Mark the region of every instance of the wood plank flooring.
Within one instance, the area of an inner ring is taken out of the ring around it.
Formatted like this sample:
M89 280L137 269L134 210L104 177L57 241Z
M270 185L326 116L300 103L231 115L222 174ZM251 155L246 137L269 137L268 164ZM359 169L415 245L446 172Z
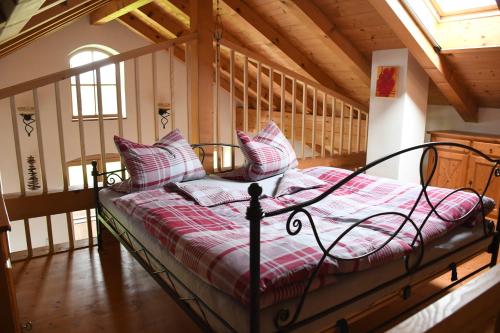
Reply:
M14 264L14 280L16 285L22 322L33 321L33 332L70 333L113 332L128 333L143 332L147 333L164 332L199 332L199 330L176 304L164 292L125 249L119 247L117 243L111 244L107 240L105 251L100 255L96 247L89 249L82 249Z
M85 249L38 258L14 264L14 276L22 322L32 321L34 333L59 333L118 332L122 333L143 332L147 333L164 332L189 332L197 333L201 331L168 296L130 255L113 240L105 240L105 250L99 255L97 248ZM423 299L438 288L448 283L450 276L447 274L411 291L413 295L407 302L398 297L393 301L362 317L352 318L350 322L350 332L368 332L378 327L375 332L381 332L397 322L379 327L385 321L411 305ZM459 267L459 275L464 276L467 272L488 262L490 255L482 254ZM406 319L402 316L398 321Z

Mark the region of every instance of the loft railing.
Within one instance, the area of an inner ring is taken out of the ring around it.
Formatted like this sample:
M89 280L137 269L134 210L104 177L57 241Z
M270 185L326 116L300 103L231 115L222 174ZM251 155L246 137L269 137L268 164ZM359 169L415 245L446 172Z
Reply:
M12 86L0 90L0 130L12 134L11 141L3 143L14 148L4 157L5 163L6 203L13 226L11 234L12 260L17 260L95 245L95 221L90 178L90 160L99 160L99 168L105 172L107 163L121 163L112 142L112 135L117 134L140 142L151 143L177 126L191 138L189 81L191 66L188 61L191 47L186 47L197 39L196 34L190 34L179 38L125 52L93 63L65 70ZM278 124L295 147L299 158L326 158L366 152L367 141L368 115L361 105L307 78L287 69L229 41L221 40L219 59L214 65L216 86L213 136L215 142L236 143L235 130L239 129L256 133L270 118ZM76 100L72 102L71 82L77 86L83 74L95 71L97 116L90 120L83 115L81 89L76 89ZM111 118L105 114L101 80L101 68L111 65L115 67L117 116ZM235 166L235 160L243 161L233 150L227 151L220 149L213 152L214 170L219 171ZM17 108L32 103L34 111L33 133L28 137ZM40 190L30 190L26 157L35 154ZM164 103L169 105L168 119L158 115L158 106ZM186 71L175 71L174 61L185 62ZM72 181L75 172L81 175L76 189ZM76 107L77 115L73 118L71 108ZM122 99L122 88L125 88L126 100ZM125 87L121 86L123 81L121 75L125 75Z
M6 202L14 227L10 237L13 260L82 247L93 246L95 242L95 223L92 194L90 188L90 157L100 159L102 169L106 170L106 164L116 160L116 151L111 140L113 134L129 137L140 142L152 142L159 138L162 128L157 108L161 98L170 103L171 113L175 107L172 103L174 86L158 79L158 71L168 69L163 76L167 78L171 76L173 50L189 50L184 45L197 39L195 34L190 34L179 38L139 48L82 66L68 69L9 87L0 90L0 111L6 121L0 122L1 131L12 132L12 141L2 143L13 146L12 155L3 157L15 161L9 170L1 170L10 176L4 180L7 189ZM97 116L89 121L83 114L81 89L76 89L76 101L71 101L71 82L78 87L83 74L95 71ZM101 72L104 67L114 65L115 73L117 115L111 119L105 115L101 79ZM17 106L33 106L34 115L33 133L28 137ZM39 180L39 190L30 190L28 172L25 160L28 155L36 155L36 176ZM133 93L127 106L128 111L125 118L122 92ZM79 170L81 182L75 187L71 182L72 176L70 172L74 172ZM121 65L125 68L127 90L122 90ZM169 127L165 131L175 127L176 116L171 115ZM24 250L19 250L19 237L25 240ZM76 104L77 114L74 118L72 109ZM146 92L145 86L150 87L151 97ZM143 100L151 100L146 106ZM10 121L4 116L10 113ZM46 240L39 236L45 233ZM80 161L75 167L75 159Z
M332 156L366 152L368 127L368 113L363 110L364 106L344 96L282 66L271 62L260 56L228 40L221 40L220 63L216 70L216 76L225 78L229 82L230 104L233 110L231 122L234 129L256 132L269 120L275 120L297 151L299 158ZM216 86L225 88L222 84Z

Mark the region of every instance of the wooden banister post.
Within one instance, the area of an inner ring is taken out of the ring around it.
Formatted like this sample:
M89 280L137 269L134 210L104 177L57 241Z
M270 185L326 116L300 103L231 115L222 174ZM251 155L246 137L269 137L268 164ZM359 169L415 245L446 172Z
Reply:
M214 75L213 66L214 61L213 36L214 27L212 1L202 0L190 0L190 31L198 33L198 38L189 44L188 59L189 66L188 71L190 102L190 108L188 109L189 135L190 143L209 143L214 142L214 133L213 129L214 121L213 90ZM213 170L213 148L209 146L204 163L205 169L209 172Z
M258 333L260 329L260 290L259 286L260 282L260 225L263 213L259 200L259 198L262 193L262 188L256 183L252 183L248 189L248 192L251 197L250 205L247 210L246 218L250 221L250 333Z
M2 185L0 179L0 328L2 332L11 333L21 333L21 327L17 302L12 273L8 243L7 232L10 231L10 224L5 204L3 198Z

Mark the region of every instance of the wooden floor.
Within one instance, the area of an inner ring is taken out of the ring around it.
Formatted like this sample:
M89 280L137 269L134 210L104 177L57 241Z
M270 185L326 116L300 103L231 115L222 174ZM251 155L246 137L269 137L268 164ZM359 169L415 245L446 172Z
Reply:
M14 264L14 276L17 290L22 322L31 321L33 325L32 332L47 333L69 332L73 333L104 332L130 333L135 332L151 333L156 332L201 332L130 255L116 243L106 242L104 253L98 253L97 248L77 250ZM404 309L424 298L432 292L449 282L450 275L446 274L421 287L415 288L412 292L413 296L407 302L398 297L394 301L361 318L353 318L350 322L350 332L368 332ZM459 267L460 276L489 261L489 255L483 254ZM375 331L381 332L398 322L394 322L387 326L378 327Z

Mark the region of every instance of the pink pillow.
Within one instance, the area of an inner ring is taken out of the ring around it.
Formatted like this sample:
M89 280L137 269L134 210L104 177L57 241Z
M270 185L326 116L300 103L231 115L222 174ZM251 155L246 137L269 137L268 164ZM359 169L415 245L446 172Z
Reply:
M136 143L117 136L114 137L115 144L123 159L131 178L130 185L130 192L149 190L159 188L169 183L178 182L203 178L206 174L200 161L188 143L183 137L178 129L175 129L157 142L152 146Z
M289 169L296 168L298 164L295 152L289 142L276 124L271 121L255 137L251 138L242 131L237 131L237 135L241 149L246 159L246 178L251 181L255 181L276 175L284 172Z

